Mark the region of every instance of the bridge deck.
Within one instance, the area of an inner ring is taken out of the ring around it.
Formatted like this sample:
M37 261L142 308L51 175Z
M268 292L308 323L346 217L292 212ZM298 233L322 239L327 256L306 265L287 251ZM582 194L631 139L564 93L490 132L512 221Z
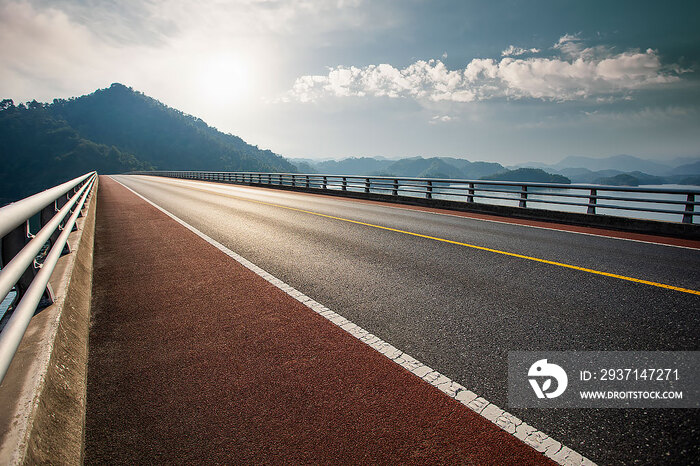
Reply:
M306 307L115 182L105 177L100 180L94 265L93 314L90 342L86 429L86 463L250 463L271 462L358 463L363 462L416 463L430 461L466 463L546 463L547 458L399 366Z

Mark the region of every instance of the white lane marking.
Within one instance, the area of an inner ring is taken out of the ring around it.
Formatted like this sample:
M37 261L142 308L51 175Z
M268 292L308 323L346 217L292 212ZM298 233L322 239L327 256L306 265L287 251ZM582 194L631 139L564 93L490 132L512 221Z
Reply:
M366 344L394 362L438 389L450 397L463 404L529 446L561 465L596 465L592 461L540 431L444 375L426 365L326 307L229 249L225 246L117 180L109 177L148 203L203 239L259 276Z
M373 201L376 202L387 202L387 205L381 206L386 208L397 209L404 211L416 211L431 214L485 222L515 226L582 235L617 240L627 241L653 245L687 249L696 251L700 249L695 247L679 245L643 240L592 233L560 229L551 227L532 225L489 219L478 218L469 216L453 214L444 212L436 212L420 209L421 206L415 206L419 209L412 209L398 205L389 205L389 201ZM149 175L131 175L129 176L147 177L152 178L166 184L181 184L193 186L199 186L204 185L208 188L207 190L213 193L226 193L227 189L237 191L245 191L250 188L254 189L260 187L234 184L230 185L223 185L214 181L198 180L190 180ZM349 205L354 201L362 201L362 199L348 198L337 197ZM324 195L324 192L314 193L288 191L297 194ZM275 185L260 186L261 187L275 190ZM173 182L165 181L166 179Z

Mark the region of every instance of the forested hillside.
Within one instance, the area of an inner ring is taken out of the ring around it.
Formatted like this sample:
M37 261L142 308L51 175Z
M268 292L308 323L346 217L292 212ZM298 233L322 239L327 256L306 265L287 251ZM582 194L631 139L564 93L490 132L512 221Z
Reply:
M50 104L35 102L16 105L10 100L3 100L0 109L0 205L16 200L91 170L104 174L125 172L140 169L172 169L295 172L296 168L281 156L248 144L238 137L220 132L200 119L183 113L121 84L114 84L109 88L99 90L91 94L66 100L56 99Z
M0 205L17 200L92 170L96 170L101 173L112 173L151 168L150 164L137 160L132 154L123 152L116 147L97 143L83 137L64 120L58 119L52 115L48 106L35 102L25 105L14 106L11 101L4 100L0 109Z

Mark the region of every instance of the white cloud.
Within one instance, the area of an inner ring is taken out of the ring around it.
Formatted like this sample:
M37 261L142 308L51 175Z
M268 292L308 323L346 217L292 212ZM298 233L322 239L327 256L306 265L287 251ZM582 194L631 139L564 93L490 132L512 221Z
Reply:
M445 123L455 120L456 118L452 117L448 115L434 115L429 122L430 124Z
M361 29L369 32L392 27L401 21L401 14L382 14L387 7L360 0L213 0L197 2L186 0L143 1L130 0L104 2L76 0L0 0L0 95L20 100L36 98L41 100L79 95L119 81L192 112L201 112L204 105L225 105L229 95L258 102L265 93L279 92L287 84L279 80L280 70L294 60L291 54L324 44L340 33ZM229 75L219 73L215 80L211 75L224 69ZM215 94L220 104L212 101L211 96ZM231 87L237 87L236 92L228 92Z
M534 48L526 49L509 45L510 46L501 52L501 56L519 56L528 53L539 53L541 49Z
M670 122L686 120L692 115L698 114L698 108L678 106L667 106L665 107L646 107L630 112L617 112L613 111L609 112L599 110L584 112L585 118L593 122L606 124L611 123L633 125L645 124L651 126L666 122Z
M603 101L618 98L629 98L630 92L680 81L679 71L663 67L656 51L649 49L643 52L634 50L618 53L604 47L585 47L577 36L565 35L553 47L562 56L549 57L515 58L511 57L537 50L518 49L512 46L505 50L501 59L473 59L464 69L449 70L441 60L418 61L400 70L388 64L370 65L362 68L337 66L329 69L328 75L306 76L299 77L286 98L306 102L315 101L327 96L344 97L367 97L412 98L425 101L469 102L497 98L523 99L527 98L554 101L579 100L593 98Z

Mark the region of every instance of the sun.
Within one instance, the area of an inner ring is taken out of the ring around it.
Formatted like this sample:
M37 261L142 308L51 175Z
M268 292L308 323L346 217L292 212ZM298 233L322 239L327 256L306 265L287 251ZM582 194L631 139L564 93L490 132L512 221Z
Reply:
M236 57L230 56L218 56L203 60L196 71L198 94L204 99L223 104L245 99L249 95L251 88L250 68L246 62Z

